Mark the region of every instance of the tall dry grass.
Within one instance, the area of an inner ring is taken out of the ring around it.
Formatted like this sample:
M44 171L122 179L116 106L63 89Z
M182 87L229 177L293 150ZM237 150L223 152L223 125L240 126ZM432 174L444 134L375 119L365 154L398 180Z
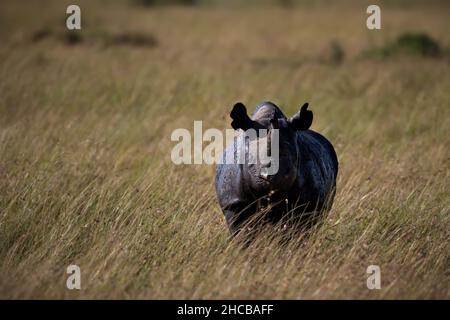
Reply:
M402 56L381 59L361 58L359 54L411 30L425 31L446 47L450 46L448 10L443 10L444 2L433 5L419 3L412 7L388 6L382 9L383 31L372 32L365 29L365 3L348 2L340 6L300 6L289 9L274 7L168 7L144 9L122 0L103 5L92 1L81 1L83 29L80 42L71 45L64 41L65 3L50 0L43 11L41 2L29 2L26 7L12 1L0 3L0 112L0 298L444 298L450 298L450 218L449 214L450 136L450 65L447 57L437 59ZM312 128L326 135L334 144L341 164L334 206L322 225L285 243L281 233L268 229L248 247L230 239L214 194L214 168L209 166L174 166L170 160L170 133L176 128L192 128L193 120L203 120L204 127L230 128L229 109L236 100L252 106L265 99L278 103L289 116L306 100L316 115ZM149 47L103 41L124 33L151 35L157 43ZM81 291L68 291L65 286L67 265L76 263L81 269ZM368 290L366 268L372 264L381 266L382 290ZM327 63L328 46L336 42L346 51L342 63Z

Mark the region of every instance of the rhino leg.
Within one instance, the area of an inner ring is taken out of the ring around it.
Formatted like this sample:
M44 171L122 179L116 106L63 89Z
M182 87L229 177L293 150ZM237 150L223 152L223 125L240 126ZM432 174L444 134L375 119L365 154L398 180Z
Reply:
M223 210L224 214L231 236L236 236L248 221L254 212L254 208L245 207L244 205L235 205L230 206Z

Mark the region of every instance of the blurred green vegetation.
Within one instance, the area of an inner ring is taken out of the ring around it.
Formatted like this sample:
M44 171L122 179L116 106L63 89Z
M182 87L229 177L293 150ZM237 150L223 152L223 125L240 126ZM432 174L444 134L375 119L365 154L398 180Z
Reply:
M440 44L434 39L426 33L403 33L397 37L394 41L388 43L384 46L373 50L372 53L379 56L384 57L395 55L410 55L428 57L439 57L442 53L442 49Z
M439 58L445 51L440 43L424 32L406 32L397 36L394 41L387 42L384 46L368 49L362 52L362 56L366 57L385 58L393 56L405 55L410 56Z

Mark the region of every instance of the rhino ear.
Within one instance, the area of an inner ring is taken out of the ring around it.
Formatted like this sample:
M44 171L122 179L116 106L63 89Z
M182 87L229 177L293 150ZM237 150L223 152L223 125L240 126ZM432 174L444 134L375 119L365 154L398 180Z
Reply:
M274 129L279 129L280 127L279 121L275 114L271 117L273 118L270 120L271 127Z
M241 102L237 102L234 106L230 114L230 116L233 120L231 124L232 128L236 130L241 129L245 131L246 130L252 127L253 127L253 121L248 117L246 107Z
M289 121L294 128L298 130L308 130L310 127L312 123L313 119L313 112L309 110L307 110L309 104L305 103L301 108L299 112L297 112L294 116L289 119Z

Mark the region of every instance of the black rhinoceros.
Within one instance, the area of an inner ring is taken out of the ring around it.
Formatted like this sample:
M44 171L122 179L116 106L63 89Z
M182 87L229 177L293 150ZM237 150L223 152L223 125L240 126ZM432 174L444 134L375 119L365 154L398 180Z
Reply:
M252 116L248 117L246 107L241 103L235 104L230 115L233 120L231 126L236 130L242 130L240 135L225 149L222 161L217 165L215 185L219 203L223 212L231 234L235 235L255 213L260 212L264 208L264 220L276 223L287 216L289 221L304 222L312 222L324 212L330 209L334 197L338 167L337 157L334 149L330 142L320 134L309 129L312 123L313 116L312 111L308 110L308 102L293 117L287 118L277 106L270 102L264 102L258 106ZM244 153L250 153L249 145L260 139L270 139L276 130L278 137L278 171L269 175L267 169L271 164L253 161L236 162L224 161L232 154L236 154L236 149L243 147ZM264 129L267 133L264 137L257 135L252 141L243 137L251 129L259 130Z

